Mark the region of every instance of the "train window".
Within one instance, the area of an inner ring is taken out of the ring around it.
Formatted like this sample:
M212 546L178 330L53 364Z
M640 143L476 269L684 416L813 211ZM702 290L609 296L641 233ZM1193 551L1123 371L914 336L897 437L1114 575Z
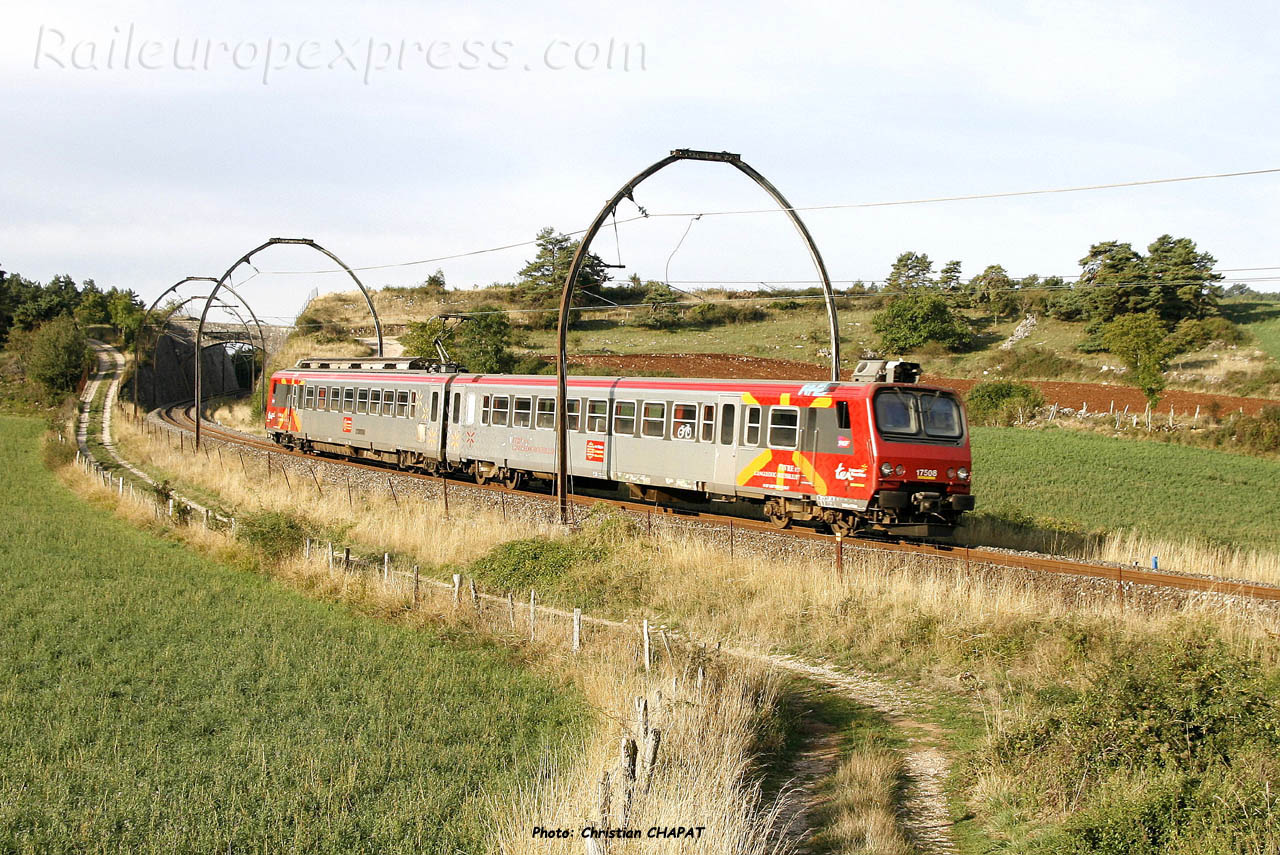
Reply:
M384 389L382 403L382 416L395 416L395 390L391 389Z
M455 424L459 423L461 416L461 393L456 391L453 395L452 406L450 414L450 421Z
M480 423L487 426L490 422L490 396L486 395L482 397L481 408L481 412Z
M329 408L332 411L340 411L341 407L341 391L340 387L330 387Z
M956 402L951 398L936 394L921 393L919 399L921 412L925 433L930 437L950 439L960 438L962 431L960 412Z
M758 446L760 438L761 410L760 406L749 406L745 408L743 445L751 447Z
M397 390L397 404L396 417L408 417L409 411L409 392L406 390Z
M642 435L646 437L659 438L665 438L666 416L666 402L645 402L642 411Z
M357 393L357 405L356 412L360 414L368 414L369 398L369 390L365 388L360 388Z
M768 446L772 448L785 449L794 449L798 446L799 428L799 409L792 407L774 407L770 409L768 442Z
M327 387L318 387L316 391L315 409L319 410L323 410L326 408L327 398Z
M580 417L581 399L567 399L566 404L566 429L569 431L578 431L580 426Z
M378 389L370 389L369 414L374 415L379 415L381 411L382 394L382 390Z
M539 397L537 403L537 408L536 427L539 429L554 429L555 425L556 399L549 397Z
M874 403L877 425L881 433L902 434L917 434L917 429L915 408L912 404L913 395L894 389L880 391L875 395Z
M353 413L355 402L355 387L343 387L342 412L347 413Z
M700 440L703 442L714 442L714 424L715 408L714 404L703 404L701 408L702 413L701 418L701 427Z
M494 426L507 426L509 419L510 400L508 396L495 396L493 399L491 419Z
M636 420L636 401L615 401L614 406L613 424L612 433L616 436L635 436Z
M847 401L836 401L837 425L840 430L849 430L851 426L849 405Z
M419 397L419 392L415 390L411 394L411 398L409 416L412 419L417 419L418 415Z
M727 403L721 406L721 418L720 443L724 445L733 445L735 436L735 404Z
M304 387L303 400L303 409L313 409L315 402L315 387L309 385Z
M586 432L601 434L606 433L608 414L608 401L600 399L589 399L587 403Z
M690 403L674 403L672 409L672 438L677 440L694 441L696 437L697 405Z
M516 397L513 410L512 426L527 428L531 426L532 408L532 397Z
M433 391L431 396L430 419L432 421L437 421L439 412L439 401L440 395L439 391Z

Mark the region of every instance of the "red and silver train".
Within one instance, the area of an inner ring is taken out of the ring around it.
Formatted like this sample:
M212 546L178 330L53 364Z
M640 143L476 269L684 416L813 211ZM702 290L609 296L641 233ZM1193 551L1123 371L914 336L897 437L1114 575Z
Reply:
M624 488L633 498L676 503L735 502L753 504L778 527L806 520L844 534L876 532L909 537L949 537L963 512L972 509L969 438L961 402L951 390L917 384L918 365L899 362L861 362L850 382L828 382L575 376L568 379L569 472L575 486ZM480 482L501 481L512 487L536 479L554 479L556 460L556 378L549 376L472 374L441 370L426 359L314 359L272 375L266 418L267 432L277 444L307 452L382 463L422 472L465 474Z

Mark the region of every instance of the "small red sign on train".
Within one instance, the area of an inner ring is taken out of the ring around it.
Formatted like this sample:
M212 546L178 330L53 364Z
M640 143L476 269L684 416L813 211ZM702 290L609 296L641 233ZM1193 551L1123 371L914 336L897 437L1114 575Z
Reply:
M593 462L604 463L605 442L601 440L588 440L586 444L586 458L587 462Z
M350 433L352 430L352 418L348 416L343 418L343 432Z

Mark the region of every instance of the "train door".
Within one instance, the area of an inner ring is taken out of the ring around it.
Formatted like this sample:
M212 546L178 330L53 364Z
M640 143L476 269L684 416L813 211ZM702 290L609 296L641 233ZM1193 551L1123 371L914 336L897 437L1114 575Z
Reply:
M417 440L422 444L424 452L430 458L441 459L443 448L442 442L444 433L441 412L443 408L444 384L426 384L419 393L417 420Z
M736 440L741 414L741 401L738 395L720 395L717 402L717 415L714 458L712 484L718 486L720 492L732 493L736 487L737 464L736 457Z

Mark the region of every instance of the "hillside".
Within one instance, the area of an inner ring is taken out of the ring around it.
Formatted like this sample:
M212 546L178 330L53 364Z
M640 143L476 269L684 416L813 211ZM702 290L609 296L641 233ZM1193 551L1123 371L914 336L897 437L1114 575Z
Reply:
M827 322L821 302L807 297L800 301L780 292L773 299L753 301L749 319L699 325L683 322L664 329L641 325L648 309L607 309L584 313L569 336L569 354L584 357L687 354L726 354L824 366L827 361ZM1088 337L1083 323L1038 316L1033 329L1010 350L1000 349L1022 322L1022 317L997 318L978 310L962 311L974 332L972 349L953 355L931 344L921 350L898 355L921 363L928 374L938 377L979 379L995 377L1124 385L1117 359L1108 353L1084 353L1076 348ZM1280 398L1280 303L1234 298L1223 301L1223 315L1239 325L1245 341L1239 345L1214 342L1174 359L1166 376L1169 389L1253 397ZM541 329L549 319L546 313L530 313L502 286L471 290L382 289L374 297L387 336L400 335L409 323L424 321L441 313L464 313L483 303L510 310L523 351L547 356L554 352L555 329ZM871 324L882 297L872 295L840 298L841 343L845 365L880 346ZM368 313L356 295L338 293L316 299L306 313L335 339L372 334ZM728 293L705 292L707 300L728 299ZM662 373L693 373L686 365Z

